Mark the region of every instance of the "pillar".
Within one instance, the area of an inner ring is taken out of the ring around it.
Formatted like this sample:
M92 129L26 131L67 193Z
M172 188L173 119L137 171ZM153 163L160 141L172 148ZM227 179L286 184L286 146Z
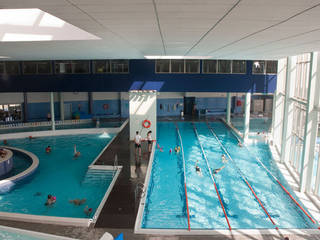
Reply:
M93 93L92 92L88 92L88 112L89 114L93 114Z
M302 154L302 166L300 176L300 191L303 192L307 191L310 192L311 190L311 183L312 173L314 162L314 157L318 127L318 112L317 110L319 105L320 73L318 73L317 69L320 69L319 65L320 61L318 53L311 53L310 61L310 65L308 77L308 88L306 116L306 120L304 132L304 140Z
M61 92L59 93L60 103L60 120L63 121L64 121L64 101L63 92Z
M251 98L251 94L252 93L248 92L245 94L244 113L245 113L244 120L244 131L243 135L244 141L248 140L249 132L250 116L250 112Z
M229 91L227 94L227 110L226 115L227 123L230 124L231 122L231 118L230 120L231 114L231 94Z
M50 104L51 116L52 130L55 130L55 122L54 107L54 93L52 92L50 92Z
M292 136L293 118L293 109L294 105L292 100L289 99L294 96L294 89L296 73L296 62L297 58L296 56L294 57L288 57L287 60L286 78L285 89L284 110L283 119L282 137L281 144L281 154L280 161L283 163L289 163L290 159L291 140Z
M25 91L23 94L23 100L24 98L23 105L23 122L27 122L28 108L27 109L28 103L27 98L27 94Z

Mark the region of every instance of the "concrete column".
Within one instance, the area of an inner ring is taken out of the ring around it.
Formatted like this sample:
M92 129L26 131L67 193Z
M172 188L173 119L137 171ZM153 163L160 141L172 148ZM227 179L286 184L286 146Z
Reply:
M285 90L284 111L283 118L282 139L281 144L281 162L284 163L284 162L289 163L290 158L291 146L291 142L293 122L293 103L290 99L294 94L294 89L296 73L296 62L297 58L296 56L294 57L288 57L287 60L286 81L285 88Z
M88 112L89 114L93 114L93 93L92 92L88 92Z
M118 108L119 116L121 119L121 92L118 92Z
M54 93L52 92L50 92L50 102L51 116L52 130L55 130L55 122L54 107Z
M63 121L64 121L64 101L63 92L61 92L59 93L60 103L60 120Z
M314 162L314 155L315 151L317 134L318 124L318 112L317 110L319 102L320 77L320 73L316 70L320 70L320 59L318 53L311 53L310 62L310 67L308 77L308 93L306 115L306 119L304 135L304 140L302 154L302 166L300 176L300 192L306 192L304 191L311 192L311 183L312 173Z
M250 115L251 96L251 93L249 92L245 94L244 113L245 113L244 120L244 132L243 136L245 142L246 141L248 140L249 132Z
M23 122L27 122L28 108L27 94L25 91L23 94L23 100L24 98L23 105Z
M227 123L230 124L231 122L231 117L230 119L231 115L231 94L229 91L227 94L227 110L226 115Z

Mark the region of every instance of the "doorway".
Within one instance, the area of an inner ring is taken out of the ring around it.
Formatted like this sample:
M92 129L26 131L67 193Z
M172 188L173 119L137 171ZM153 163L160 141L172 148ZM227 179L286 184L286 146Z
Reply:
M191 116L192 115L195 103L195 97L184 97L184 114L187 115Z

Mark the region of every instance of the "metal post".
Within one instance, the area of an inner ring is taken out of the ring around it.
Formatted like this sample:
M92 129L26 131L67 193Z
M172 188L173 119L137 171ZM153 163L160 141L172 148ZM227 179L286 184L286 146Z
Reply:
M227 113L226 111L227 116L226 114L227 119L227 123L230 124L231 122L231 118L230 120L231 114L231 94L229 91L227 94Z
M54 107L54 94L52 91L50 94L50 101L51 117L52 129L54 132L55 128L55 122Z
M248 140L249 132L250 117L250 113L251 97L251 93L249 92L248 91L245 95L245 106L244 112L245 110L244 123L244 132L243 136L245 142L246 141Z
M28 109L27 105L28 106L27 94L25 91L23 94L24 101L23 104L23 122L27 122L28 114Z

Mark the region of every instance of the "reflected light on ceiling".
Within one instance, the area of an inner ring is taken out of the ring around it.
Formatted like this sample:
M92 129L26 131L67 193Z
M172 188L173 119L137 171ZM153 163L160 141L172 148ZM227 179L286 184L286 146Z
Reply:
M2 39L0 40L3 41L11 42L18 41L48 41L52 40L52 35L43 35L29 34L25 34L9 33L5 33Z
M0 25L13 25L26 26L30 26L34 25L35 22L39 15L40 15L41 11L40 9L0 9Z
M163 56L165 55L159 56L150 56L146 55L148 56L143 56L147 59L208 59L213 57L211 56Z
M65 23L64 21L50 14L46 13L45 13L42 18L39 24L40 27L57 27L62 28Z

